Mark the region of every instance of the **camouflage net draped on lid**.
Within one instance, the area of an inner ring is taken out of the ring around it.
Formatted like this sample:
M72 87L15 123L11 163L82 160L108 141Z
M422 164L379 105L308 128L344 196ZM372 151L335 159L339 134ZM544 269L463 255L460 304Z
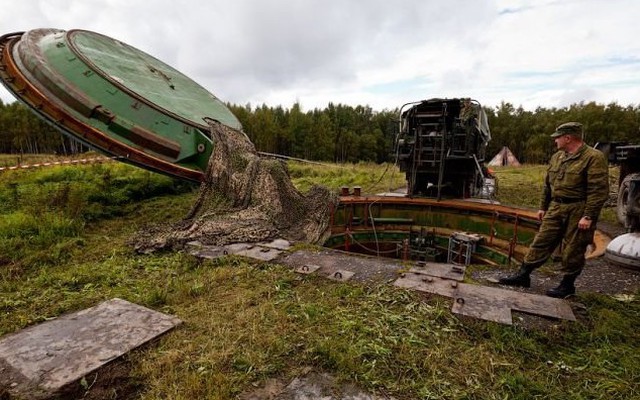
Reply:
M259 157L253 144L244 133L214 121L208 121L212 138L215 144L197 200L185 219L173 225L151 227L140 233L133 243L138 252L149 252L165 248L179 249L192 240L207 245L222 245L241 242L251 243L278 238L317 244L323 243L329 233L331 208L337 201L337 197L326 188L315 185L307 194L302 194L292 185L285 162L277 160L263 159Z

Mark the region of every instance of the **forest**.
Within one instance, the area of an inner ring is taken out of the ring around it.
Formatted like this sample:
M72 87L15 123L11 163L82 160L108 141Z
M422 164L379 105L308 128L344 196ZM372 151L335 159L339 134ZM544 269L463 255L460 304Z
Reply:
M243 124L244 130L260 151L311 160L342 163L347 162L370 161L379 163L393 160L393 141L398 128L398 109L377 111L368 106L355 106L330 103L323 109L304 110L300 104L296 103L290 108L274 107L264 104L260 106L226 104ZM614 102L606 105L593 102L573 104L563 108L538 108L534 111L527 111L508 102L502 102L498 107L484 107L488 116L492 137L487 150L489 157L497 152L503 146L509 146L520 162L537 164L546 162L555 149L549 135L559 123L577 120L585 125L585 141L592 145L598 142L625 141L640 144L640 105L621 106ZM18 102L5 104L0 99L0 153L15 154L35 153L62 154L72 154L88 150L77 142L64 136L36 116L26 107Z

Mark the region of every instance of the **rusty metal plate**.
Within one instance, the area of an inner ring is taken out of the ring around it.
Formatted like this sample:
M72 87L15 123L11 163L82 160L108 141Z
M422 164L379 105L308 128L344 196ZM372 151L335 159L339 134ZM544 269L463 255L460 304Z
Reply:
M306 264L295 269L295 272L303 274L310 274L316 271L322 267L318 266L320 265Z
M118 298L114 298L93 307L27 328L21 331L0 338L0 388L5 387L18 397L31 398L44 397L81 378L122 355L179 325L182 321L175 317L160 313Z
M342 282L347 281L352 278L355 274L354 272L345 270L338 270L328 275L328 278L333 280Z
M575 321L575 317L571 308L567 301L546 296L472 284L458 283L457 281L413 273L408 273L394 282L394 286L450 297L454 299L452 311L459 314L511 325L512 321L511 311L515 310L531 314Z
M425 263L421 263L416 267L412 268L409 272L437 277L439 277L453 280L462 281L464 277L466 270L466 266L462 265L447 264L439 263L431 263L427 262Z

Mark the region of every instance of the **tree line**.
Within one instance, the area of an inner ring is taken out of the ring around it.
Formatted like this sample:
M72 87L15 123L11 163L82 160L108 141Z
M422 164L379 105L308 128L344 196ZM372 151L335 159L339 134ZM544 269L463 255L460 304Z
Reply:
M246 133L260 151L317 161L344 162L373 161L378 162L393 161L393 142L398 129L399 109L375 111L369 106L354 106L330 103L324 108L304 111L299 103L295 103L291 108L247 105L243 106L231 104L227 105L240 121ZM556 149L549 135L561 122L574 121L583 122L585 129L585 140L592 145L598 142L625 141L640 144L640 106L621 106L617 104L578 103L562 108L538 108L531 112L507 102L502 102L498 107L484 107L487 114L492 136L487 149L487 156L495 154L504 146L508 146L520 161L526 163L545 163ZM5 104L0 99L0 153L18 154L25 153L46 153L69 154L86 151L79 143L63 135L33 114L28 108L17 102Z
M16 101L5 105L0 99L0 153L5 154L63 154L68 155L83 152L88 150L77 141L62 134L30 111L27 107Z

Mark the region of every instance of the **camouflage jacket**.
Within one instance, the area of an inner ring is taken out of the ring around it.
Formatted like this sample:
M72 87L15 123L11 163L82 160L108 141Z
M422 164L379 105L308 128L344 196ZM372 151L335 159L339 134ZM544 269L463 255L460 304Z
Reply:
M584 144L576 153L570 154L563 151L556 152L550 160L545 179L543 192L540 205L541 210L547 210L551 201L555 198L572 199L580 199L585 201L584 215L596 219L609 195L608 166L603 153Z
M465 105L461 108L459 117L461 121L465 123L474 118L478 118L478 111L474 105L472 104L468 104L466 105Z

